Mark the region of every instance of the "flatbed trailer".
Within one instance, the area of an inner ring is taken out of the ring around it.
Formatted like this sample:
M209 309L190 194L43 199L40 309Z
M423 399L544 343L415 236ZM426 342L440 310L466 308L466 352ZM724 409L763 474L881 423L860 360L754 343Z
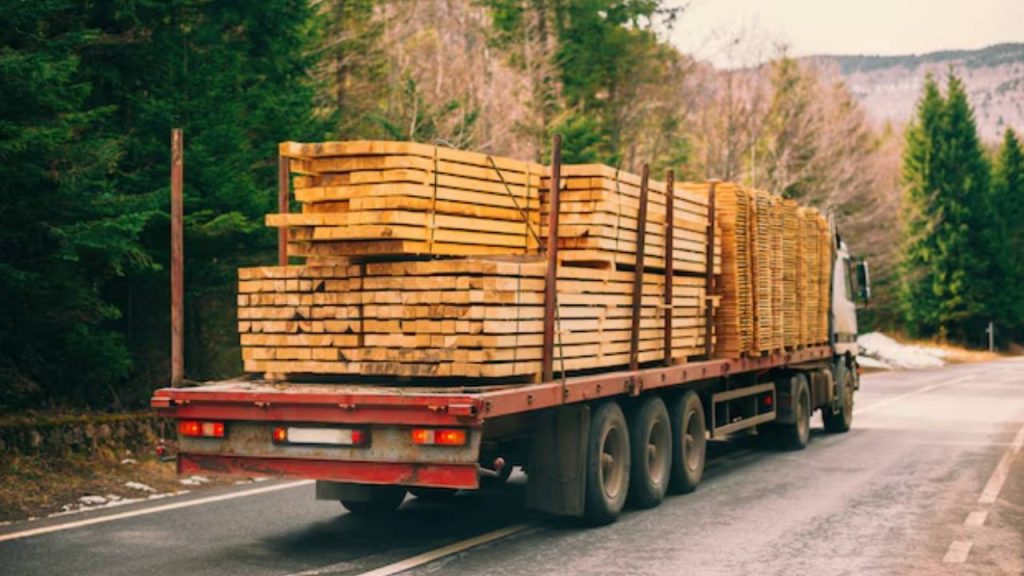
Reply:
M858 388L856 320L850 255L834 231L828 343L781 352L734 358L713 358L711 306L706 309L705 359L673 365L672 359L646 364L637 363L637 341L644 245L638 242L630 368L568 377L556 370L556 286L559 186L552 190L544 301L543 375L540 383L460 386L413 386L400 380L367 382L275 381L252 378L157 390L151 403L158 413L178 421L178 473L194 472L298 477L317 480L317 498L336 500L355 513L384 513L397 509L409 491L420 497L441 496L505 479L515 465L527 472L527 506L551 514L585 517L594 524L614 521L628 498L641 508L656 505L668 491L693 491L702 479L707 441L754 429L787 448L800 449L809 442L809 417L820 409L828 432L846 432L852 423L854 389ZM711 186L706 262L708 295L713 285L714 190ZM278 202L286 212L288 195L287 159L282 158ZM553 144L552 181L560 182L560 148L557 136ZM645 166L640 191L641 223L647 201L647 170ZM864 263L857 269L862 298L867 296L867 269ZM287 264L286 235L281 235L280 263ZM672 334L671 314L666 314L665 334ZM665 306L672 306L671 290L666 290ZM671 264L665 268L666 279L673 275Z
M589 511L586 495L590 414L603 404L623 407L627 427L634 428L641 407L655 399L669 407L692 395L697 398L700 414L688 431L682 422L669 422L677 444L690 440L692 454L678 454L678 458L691 457L692 487L683 482L682 491L694 488L703 468L704 442L758 426L774 425L787 445L798 449L807 443L809 412L819 408L835 414L837 379L855 387L855 369L850 358L837 355L831 345L754 358L718 359L667 367L658 366L576 377L541 383L459 388L326 383L278 382L240 379L188 388L168 388L157 391L151 402L159 414L177 420L180 427L208 424L211 434L179 435L178 473L216 473L307 478L318 480L318 497L339 500L357 511L388 511L408 487L422 496L461 489L477 489L490 478L505 476L514 464L528 470L528 501L533 508L556 514L587 515L598 522L613 519L618 510ZM461 431L465 440L448 444L418 444L415 435L426 431ZM672 468L673 448L651 442L652 456ZM852 415L852 389L849 404L832 420L842 423L844 411ZM596 456L608 466L607 450ZM360 441L351 443L352 430L359 432ZM837 369L851 378L834 377Z

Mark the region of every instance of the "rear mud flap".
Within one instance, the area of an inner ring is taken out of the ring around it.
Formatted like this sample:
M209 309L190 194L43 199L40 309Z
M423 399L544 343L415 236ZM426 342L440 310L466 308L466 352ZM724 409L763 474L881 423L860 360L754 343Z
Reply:
M582 516L584 512L586 451L590 412L589 405L574 405L546 411L537 415L532 436L528 466L527 503L528 508L553 515L566 516Z

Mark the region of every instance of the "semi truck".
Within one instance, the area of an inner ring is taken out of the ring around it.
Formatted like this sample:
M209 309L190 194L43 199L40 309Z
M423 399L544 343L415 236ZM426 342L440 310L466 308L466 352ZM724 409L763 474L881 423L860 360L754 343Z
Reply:
M278 381L255 377L156 390L150 404L161 415L175 420L178 433L177 472L291 477L316 480L316 498L337 501L354 514L386 514L399 508L409 492L426 499L503 482L517 465L526 472L526 506L553 515L581 517L594 524L614 522L628 500L640 508L656 506L669 493L691 493L702 481L708 441L751 432L787 449L802 450L810 441L810 418L819 410L827 433L842 433L850 430L859 375L857 363L857 306L869 297L868 265L852 258L833 225L828 341L818 345L751 356L705 359L673 365L641 365L628 369L569 375L550 373L539 382L465 386L428 386L421 383L303 380Z

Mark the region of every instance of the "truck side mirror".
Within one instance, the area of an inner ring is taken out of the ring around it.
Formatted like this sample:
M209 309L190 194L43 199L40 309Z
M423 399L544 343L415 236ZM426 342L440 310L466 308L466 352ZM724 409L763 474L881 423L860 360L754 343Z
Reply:
M856 266L856 274L858 289L858 299L865 304L869 302L871 294L869 265L867 261L861 259Z

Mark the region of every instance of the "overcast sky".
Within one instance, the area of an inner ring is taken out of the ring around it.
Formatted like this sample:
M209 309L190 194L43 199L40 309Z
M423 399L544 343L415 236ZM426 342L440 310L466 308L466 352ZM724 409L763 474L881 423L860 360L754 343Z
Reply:
M689 8L679 19L669 37L683 51L723 66L740 57L728 55L724 39L740 33L763 47L783 43L789 46L791 55L827 54L908 54L950 49L974 49L1002 42L1024 42L1024 0L690 0ZM670 0L670 4L683 5L686 0Z

